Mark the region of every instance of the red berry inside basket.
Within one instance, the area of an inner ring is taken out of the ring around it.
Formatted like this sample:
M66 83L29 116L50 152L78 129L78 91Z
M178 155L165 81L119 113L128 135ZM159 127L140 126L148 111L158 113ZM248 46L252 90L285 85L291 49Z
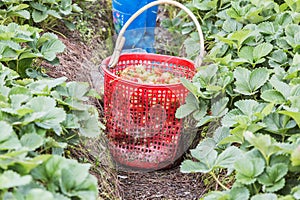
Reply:
M125 79L140 83L157 84L166 84L179 83L180 81L179 77L175 77L171 72L167 71L163 71L162 69L158 68L150 69L140 64L138 65L131 65L125 68L124 70L119 73L120 77L121 77Z

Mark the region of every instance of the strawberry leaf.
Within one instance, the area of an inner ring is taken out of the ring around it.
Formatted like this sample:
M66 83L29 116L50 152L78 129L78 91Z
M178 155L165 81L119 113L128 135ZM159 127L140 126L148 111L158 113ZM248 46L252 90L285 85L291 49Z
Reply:
M29 175L22 176L19 174L13 171L9 170L6 170L8 171L4 171L1 175L0 173L0 190L5 189L11 188L28 184L32 179L33 178Z

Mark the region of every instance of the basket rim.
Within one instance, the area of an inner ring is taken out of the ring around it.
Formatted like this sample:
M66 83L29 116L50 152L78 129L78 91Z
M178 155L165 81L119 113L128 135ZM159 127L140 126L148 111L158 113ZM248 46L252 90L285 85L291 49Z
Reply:
M121 81L137 86L154 87L156 87L161 86L159 87L181 86L182 84L181 82L177 83L165 84L160 84L142 83L138 83L127 79L121 78L115 74L110 71L108 67L109 62L112 56L108 56L110 57L105 58L100 65L100 68L104 71L104 75L107 74ZM165 55L152 53L145 53L135 52L133 53L123 53L120 55L119 62L121 58L125 56L137 56L142 55L143 57L148 56L152 58L167 58L179 60L186 62L193 65L193 69L196 74L196 70L195 65L193 61L189 59L176 56Z

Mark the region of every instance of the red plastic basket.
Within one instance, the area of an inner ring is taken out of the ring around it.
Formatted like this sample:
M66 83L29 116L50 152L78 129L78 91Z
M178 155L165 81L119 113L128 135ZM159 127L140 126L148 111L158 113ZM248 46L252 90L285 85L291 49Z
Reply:
M185 101L188 91L181 83L175 84L160 85L148 84L141 84L120 78L117 74L128 66L142 64L149 71L155 68L170 72L177 77L184 77L191 80L195 73L194 63L188 60L181 58L162 55L142 53L132 53L130 54L122 54L117 65L112 70L106 67L110 61L110 57L105 59L102 63L102 68L104 72L104 103L107 131L110 142L110 149L113 156L118 162L128 166L142 168L158 168L161 164L165 165L174 161L178 147L180 136L180 132L182 125L182 121L175 118L176 109Z
M104 74L104 110L106 122L107 134L109 141L110 152L117 163L129 167L143 169L158 169L163 168L171 164L177 159L183 126L182 125L182 120L176 118L175 113L178 107L183 104L189 91L180 83L174 84L142 84L120 78L118 74L128 66L144 65L148 71L158 68L164 72L169 72L176 76L191 79L196 72L195 65L192 61L179 57L146 53L126 53L118 55L122 47L122 43L111 57L106 58L101 64L101 68ZM162 3L169 3L187 9L177 2L166 0L168 1L153 2L143 7L137 13L141 13L149 7ZM124 26L124 30L130 22L130 18ZM117 47L119 43L117 39ZM122 36L122 29L120 33Z

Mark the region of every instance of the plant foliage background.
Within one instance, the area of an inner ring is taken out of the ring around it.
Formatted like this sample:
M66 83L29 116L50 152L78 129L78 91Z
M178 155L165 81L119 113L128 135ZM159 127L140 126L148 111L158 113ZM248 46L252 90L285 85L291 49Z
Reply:
M222 187L222 191L212 191L202 198L206 200L213 199L300 199L300 134L300 92L300 79L299 75L300 63L300 13L300 2L296 0L265 1L249 0L196 0L186 5L198 18L202 25L206 43L206 49L207 53L204 59L205 64L201 66L192 81L182 80L190 92L185 104L178 109L176 114L178 118L192 117L198 121L197 127L215 127L213 133L209 134L195 149L191 150L192 159L186 160L181 164L181 172L186 173L207 173L214 177L216 182ZM192 35L185 42L189 58L195 58L198 39L191 24L183 20L178 23L177 29L183 33ZM235 178L232 186L225 185L219 180L217 175L224 172ZM171 26L175 19L164 22L165 27ZM179 11L178 15L179 19L183 14Z
M99 98L98 94L85 83L69 81L64 77L54 79L47 76L40 66L40 62L48 62L53 65L59 62L57 55L65 50L65 46L59 39L52 28L60 21L64 22L70 29L76 27L71 22L72 17L81 12L81 8L70 0L32 1L25 0L7 1L0 1L0 125L1 129L0 140L0 199L22 199L31 200L43 198L56 200L75 199L98 199L98 185L96 177L90 174L91 164L80 163L72 159L66 158L65 150L70 147L78 145L81 137L90 138L98 136L104 127L99 120L98 110L93 106L87 103L91 97Z

